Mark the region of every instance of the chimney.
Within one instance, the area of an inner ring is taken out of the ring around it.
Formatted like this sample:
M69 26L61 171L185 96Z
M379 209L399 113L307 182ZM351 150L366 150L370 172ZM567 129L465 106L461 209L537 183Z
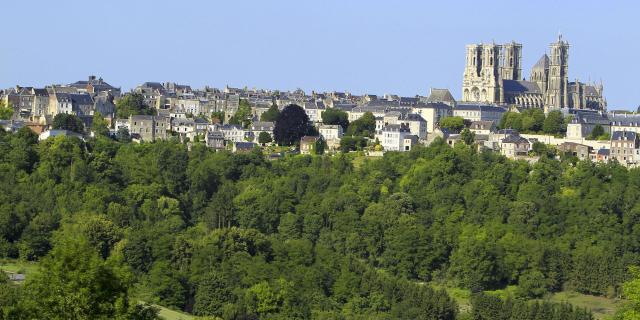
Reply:
M90 75L88 79L89 79L90 83L92 81L94 81L96 80L96 76L94 75Z

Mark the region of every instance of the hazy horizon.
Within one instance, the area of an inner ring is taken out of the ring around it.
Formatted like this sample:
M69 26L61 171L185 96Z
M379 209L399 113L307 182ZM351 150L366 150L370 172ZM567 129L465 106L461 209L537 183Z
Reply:
M640 72L640 67L632 61L640 46L636 40L640 32L630 24L639 5L629 2L610 4L591 2L570 3L545 1L515 5L508 1L470 2L426 3L410 1L389 4L379 1L331 1L300 3L289 1L262 2L242 1L212 3L203 1L138 1L134 3L118 0L96 3L73 1L62 3L32 1L29 6L15 2L6 3L4 22L9 27L0 56L0 87L27 86L42 86L54 83L71 83L95 75L114 85L127 90L147 81L175 82L199 88L207 85L220 88L226 86L287 90L346 91L356 94L379 94L392 93L406 96L427 95L430 87L447 88L459 99L466 44L494 41L500 43L514 40L523 44L523 75L528 78L530 69L560 33L571 45L569 61L569 80L604 82L604 95L608 102L608 109L635 109L640 102L640 92L634 90L632 76Z

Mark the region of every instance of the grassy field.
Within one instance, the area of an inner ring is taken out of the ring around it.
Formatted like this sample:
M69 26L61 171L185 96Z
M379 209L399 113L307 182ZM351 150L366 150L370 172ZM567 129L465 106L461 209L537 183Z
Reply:
M37 264L30 262L21 261L17 260L0 260L0 270L10 273L22 273L27 275L34 273L37 269Z
M162 307L163 306L154 305L154 306L159 308L159 316L164 319L167 320L195 320L198 318L193 316L177 311Z
M576 307L585 308L592 311L596 319L609 319L621 307L624 302L620 300L603 297L587 295L574 292L564 291L548 295L545 300L553 302L567 302ZM469 290L447 287L437 284L431 283L429 285L436 289L444 289L451 297L455 299L459 306L460 313L465 314L471 310L470 300L471 294ZM492 291L486 291L486 293L498 296L503 299L514 296L516 286L510 286L504 289Z

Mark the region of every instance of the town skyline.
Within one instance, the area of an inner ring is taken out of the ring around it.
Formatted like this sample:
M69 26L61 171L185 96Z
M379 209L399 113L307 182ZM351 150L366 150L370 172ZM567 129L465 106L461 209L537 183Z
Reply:
M20 25L23 33L58 35L54 37L43 36L35 48L10 41L0 55L0 88L18 85L40 87L54 83L67 83L96 73L126 91L146 81L187 83L195 88L228 86L279 90L330 91L346 91L356 94L397 94L403 96L427 95L430 88L448 88L458 101L461 97L460 84L463 78L465 45L473 43L502 43L515 41L523 44L523 69L529 70L560 31L571 45L569 81L603 82L609 109L634 110L640 102L640 94L633 90L633 75L640 72L633 59L636 43L619 38L614 31L622 27L633 10L623 4L609 5L583 2L578 9L568 4L522 4L520 10L532 10L536 7L547 7L542 20L550 23L516 23L517 17L505 15L510 9L497 5L459 10L455 8L406 2L391 7L381 2L327 3L298 5L288 2L266 4L247 2L210 5L196 1L187 2L181 7L161 3L153 15L145 12L147 1L124 6L120 1L91 5L90 16L75 7L80 4L72 1L64 4L42 3L29 12L30 16L45 21L49 16L64 12L67 18L49 25L43 34L41 23L20 24L23 14L19 13L6 18L9 25ZM38 47L51 48L65 34L72 35L83 50L49 50L45 56ZM577 24L581 17L593 13L599 13L598 23ZM634 30L627 30L626 39L634 39ZM501 19L491 23L482 23L492 17ZM9 3L7 9L18 8L19 4ZM119 15L118 24L112 21L113 15ZM157 21L174 21L169 24L158 24ZM172 15L178 8L182 16ZM78 25L88 25L88 28L73 28ZM461 2L464 9L472 3ZM225 11L225 16L212 14Z

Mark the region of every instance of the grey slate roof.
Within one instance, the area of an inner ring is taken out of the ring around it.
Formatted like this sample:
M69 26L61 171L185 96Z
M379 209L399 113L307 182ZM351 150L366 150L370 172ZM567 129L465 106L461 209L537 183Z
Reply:
M459 104L453 109L456 110L481 111L484 112L507 112L506 108L493 105L473 104Z
M535 70L539 70L537 69L544 70L549 69L549 57L546 55L548 54L544 54L533 67L532 69Z
M534 93L541 93L541 91L537 84L537 83L529 81L519 80L503 80L503 86L505 91L510 92Z
M637 138L637 134L636 132L628 131L616 131L614 132L613 132L611 140L631 140L635 141Z
M521 137L521 136L516 134L512 134L503 139L502 138L502 143L529 143L529 141L525 138Z
M428 102L455 102L455 100L452 95L448 89L440 89L432 88L429 97L425 100Z

